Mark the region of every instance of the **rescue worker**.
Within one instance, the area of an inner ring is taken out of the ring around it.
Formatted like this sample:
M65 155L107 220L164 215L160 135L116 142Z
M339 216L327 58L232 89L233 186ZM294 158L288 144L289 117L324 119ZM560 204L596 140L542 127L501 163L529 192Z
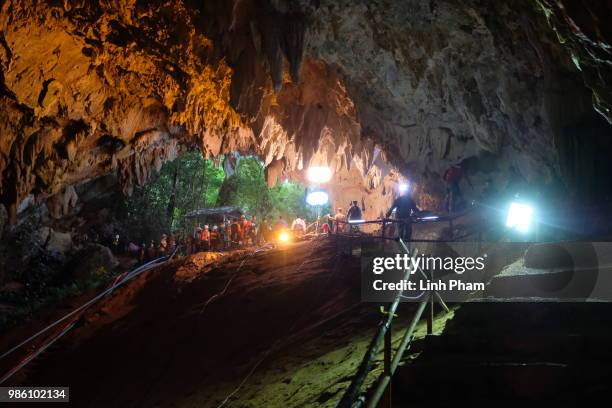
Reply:
M462 193L459 184L464 177L472 188L474 188L461 163L458 162L451 165L445 172L443 176L443 179L446 185L446 193L445 206L448 213L452 213L460 209L462 198Z
M231 224L231 238L232 244L233 244L240 245L241 229L240 223L236 220L234 220Z
M168 253L171 254L175 251L177 243L177 239L176 237L177 233L175 232L176 233L171 233L168 240Z
M353 201L350 203L350 207L347 213L347 218L349 222L354 221L362 220L363 219L362 212L359 206L358 205L357 201ZM349 225L351 233L352 232L357 232L359 231L359 227L360 226L352 224L354 225Z
M149 246L147 249L147 260L150 261L155 259L156 257L156 253L155 244L153 240L152 239Z
M298 217L293 220L291 227L292 231L294 232L296 236L301 236L305 233L306 229L306 224L304 220L298 216Z
M257 240L257 228L258 230L257 220L255 215L253 215L250 221L249 235L248 238L250 238L253 245L255 245Z
M133 257L138 258L138 256L140 248L138 245L133 242L130 241L128 245L127 250L128 254Z
M358 206L358 202L356 201L351 201L351 206L348 211L347 216L348 220L359 220L363 219L362 211L360 207Z
M167 250L167 236L164 234L162 234L160 238L160 243L158 249L158 254L159 256L163 256L166 254Z
M190 255L195 252L193 247L194 245L194 240L192 236L190 235L188 235L186 239L185 246L186 244L185 253L186 255Z
M261 222L258 229L257 230L256 240L258 245L264 244L267 240L268 242L269 236L270 228L266 218L264 217Z
M201 251L208 251L210 248L210 235L209 226L205 225L203 230L201 232L200 237L200 241Z
M120 235L118 234L116 234L113 239L112 242L113 253L115 254L119 254L120 252Z
M193 237L194 244L194 248L193 252L196 253L200 251L201 249L200 238L202 231L202 229L200 225L197 226Z
M287 223L282 217L282 215L279 215L279 216L275 224L274 225L274 229L273 227L274 232L279 232L282 230L287 228L288 227Z
M210 241L211 249L216 251L219 250L220 244L220 237L219 233L218 226L215 225L210 233Z
M224 232L224 245L225 249L229 249L231 246L231 222L228 220L225 221Z
M400 221L399 228L399 237L406 242L411 241L412 231L412 221L411 216L418 212L419 210L408 189L395 199L392 205L386 214L387 219L395 209L396 213L396 218Z
M146 260L147 256L146 251L146 243L144 242L143 241L139 249L138 256L138 260L139 264L144 264Z
M241 245L245 245L247 244L247 240L250 234L251 222L243 215L241 215L240 220L240 243Z
M333 220L335 224L335 232L337 233L341 233L345 231L346 230L345 226L346 218L345 214L343 213L343 209L339 207L338 209L337 207L337 213L332 218L330 215L330 219L334 219Z

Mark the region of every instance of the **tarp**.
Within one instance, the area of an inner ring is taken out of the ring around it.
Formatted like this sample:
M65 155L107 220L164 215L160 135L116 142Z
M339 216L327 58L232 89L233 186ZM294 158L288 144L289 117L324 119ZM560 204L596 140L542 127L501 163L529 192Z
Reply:
M187 219L192 218L202 218L210 216L221 216L225 215L232 216L241 216L242 212L239 206L221 206L219 207L198 209L190 212L183 217Z

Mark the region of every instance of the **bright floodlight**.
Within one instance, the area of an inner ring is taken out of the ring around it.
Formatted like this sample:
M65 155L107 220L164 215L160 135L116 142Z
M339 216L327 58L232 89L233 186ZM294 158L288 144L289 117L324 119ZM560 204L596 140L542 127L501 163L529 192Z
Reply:
M421 220L436 220L440 217L436 216L425 216L427 217L422 217Z
M331 171L329 167L323 166L314 166L308 168L307 173L307 177L310 182L317 183L325 183L331 180Z
M319 206L327 204L328 200L328 195L326 192L322 191L314 191L316 192L311 192L307 195L306 200L307 203L312 206Z
M399 192L403 194L403 193L407 192L409 188L409 184L407 183L401 183L398 188L399 188Z
M507 227L515 229L521 232L528 232L531 222L533 210L531 206L522 203L512 202L509 209L506 224Z

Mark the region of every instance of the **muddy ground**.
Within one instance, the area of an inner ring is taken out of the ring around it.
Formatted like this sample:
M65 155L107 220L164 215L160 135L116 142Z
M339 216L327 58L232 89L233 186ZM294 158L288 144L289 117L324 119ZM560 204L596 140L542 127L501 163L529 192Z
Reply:
M136 279L88 312L82 324L11 381L23 385L70 386L72 407L321 407L334 406L347 386L373 334L380 317L377 305L360 302L359 258L338 254L333 239L323 241L296 243L283 248L239 252L229 255L199 254L173 262ZM401 328L407 326L414 305L402 305L396 325L395 341L399 341ZM369 384L381 370L381 359L368 379ZM439 331L451 314L437 322ZM424 327L420 327L416 337L424 336Z

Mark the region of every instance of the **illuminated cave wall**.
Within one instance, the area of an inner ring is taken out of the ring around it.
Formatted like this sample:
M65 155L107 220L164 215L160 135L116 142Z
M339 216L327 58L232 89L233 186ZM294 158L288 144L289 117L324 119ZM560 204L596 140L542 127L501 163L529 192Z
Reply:
M273 169L267 173L278 176L301 170L312 161L323 161L348 177L337 186L339 203L358 193L381 209L388 204L379 191L393 181L392 168L419 183L435 207L442 192L440 176L449 163L467 159L477 191L487 177L502 185L512 169L531 183L550 183L562 174L564 153L560 155L554 139L595 111L611 121L610 6L583 1L519 0L514 2L450 1L381 1L324 0L316 1L248 0L117 2L7 0L2 3L0 17L0 198L13 222L27 203L48 201L57 218L77 199L71 186L115 171L126 193L186 147L198 146L209 156L234 151L259 155Z

